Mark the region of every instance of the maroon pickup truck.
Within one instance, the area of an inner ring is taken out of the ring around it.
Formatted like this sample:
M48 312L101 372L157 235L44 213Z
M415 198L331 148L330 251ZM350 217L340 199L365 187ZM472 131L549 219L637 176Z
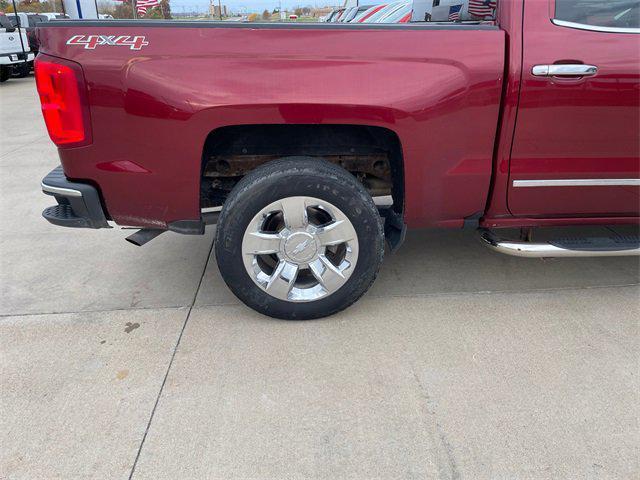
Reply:
M527 257L639 255L637 237L585 238L538 243L504 235L505 227L529 228L564 225L639 224L640 203L640 35L638 0L507 0L473 2L451 14L452 22L420 22L398 25L356 23L294 24L248 24L228 22L127 21L63 21L40 24L36 79L48 132L59 149L61 165L44 179L41 188L58 202L42 213L50 223L67 227L108 228L113 223L142 229L128 239L139 246L165 231L202 235L206 224L216 223L215 253L219 269L230 289L247 305L269 316L303 320L332 314L352 304L372 285L382 261L385 237L392 251L401 244L407 227L474 228L488 246L500 252ZM482 3L494 13L472 21L459 18Z

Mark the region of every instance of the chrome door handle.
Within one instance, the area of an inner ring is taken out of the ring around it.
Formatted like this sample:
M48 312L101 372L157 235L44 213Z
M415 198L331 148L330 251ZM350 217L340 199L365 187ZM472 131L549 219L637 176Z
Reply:
M576 64L553 64L551 65L535 65L532 69L533 76L551 77L555 76L558 77L577 77L592 76L596 74L598 69L595 65Z

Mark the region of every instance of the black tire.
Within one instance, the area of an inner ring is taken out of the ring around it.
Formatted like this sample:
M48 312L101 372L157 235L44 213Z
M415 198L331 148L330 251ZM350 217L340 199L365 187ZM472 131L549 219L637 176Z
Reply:
M14 66L15 70L15 74L20 78L26 78L29 74L31 70L31 66L29 62L24 62L22 63Z
M226 200L218 221L215 242L215 253L219 269L225 282L237 297L248 306L259 312L272 317L291 320L311 319L328 316L343 310L355 302L369 289L376 277L383 258L384 248L383 222L371 197L358 180L345 170L325 160L306 157L289 157L270 162L257 168L242 179L234 188ZM275 298L256 285L247 272L242 259L242 240L249 223L260 210L275 201L292 196L310 196L329 202L347 216L356 231L359 251L354 271L341 287L328 296L310 302L293 302Z
M6 66L0 66L0 83L4 82L8 80L10 76L10 67Z

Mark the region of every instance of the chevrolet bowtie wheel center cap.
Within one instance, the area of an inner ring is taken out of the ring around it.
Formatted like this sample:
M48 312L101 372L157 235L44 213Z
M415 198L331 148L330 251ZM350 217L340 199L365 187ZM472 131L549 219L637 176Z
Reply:
M295 263L300 264L306 263L313 259L317 255L318 249L316 240L312 234L305 232L294 232L287 237L284 243L284 253L286 257Z

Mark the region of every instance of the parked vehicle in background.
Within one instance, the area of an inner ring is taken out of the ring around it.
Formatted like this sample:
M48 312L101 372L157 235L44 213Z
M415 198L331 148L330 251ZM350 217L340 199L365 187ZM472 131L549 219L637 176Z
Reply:
M382 18L388 15L404 5L406 3L403 1L399 1L397 2L390 3L386 5L386 6L370 16L365 20L361 23L377 23Z
M383 8L387 6L387 4L381 4L379 5L371 6L371 7L363 12L362 12L356 16L353 20L354 23L362 23L374 14Z
M396 22L393 23L407 23L411 21L412 16L412 12L410 11L406 13Z
M180 28L171 28L171 22L97 21L43 22L37 27L42 49L36 60L36 80L49 135L58 147L61 165L43 179L41 188L57 202L42 213L50 223L67 227L108 228L114 224L142 228L127 239L138 246L167 231L202 236L207 224L216 223L215 256L221 275L235 295L255 310L278 318L309 319L337 313L359 299L373 283L383 258L385 238L392 252L401 246L407 228L460 228L477 232L486 246L504 254L528 257L640 255L640 240L618 234L542 241L530 231L534 227L577 225L640 224L640 65L637 58L640 27L637 10L629 1L571 0L510 0L488 7L491 20L413 23L409 25L353 24L228 25L224 22L179 22ZM403 1L380 11L407 8Z
M370 5L360 5L355 7L354 7L345 13L344 18L345 19L341 21L348 22L352 22L358 14L362 13L367 10L372 6Z
M49 21L48 17L43 15L35 14L29 14L28 19L27 36L29 41L30 47L34 54L37 55L39 51L39 44L36 33L36 27L39 23Z
M339 22L346 9L344 8L339 8L341 9L336 10L335 15L331 18L331 22L334 23Z
M20 20L20 25L25 31L29 42L29 46L34 55L37 55L39 48L39 44L35 32L35 28L38 23L50 20L46 15L44 15L33 13L26 13L20 12L17 17L14 13L6 14L14 27L18 27L18 17Z
M0 82L6 81L14 74L20 76L25 76L29 74L34 58L34 54L30 50L28 37L24 28L18 29L7 15L0 13Z
M390 11L377 20L376 23L406 23L411 19L412 5L411 1L403 3L397 8Z
M330 23L331 22L333 17L337 14L337 10L334 9L321 20L326 23Z
M347 7L340 15L337 21L341 23L344 23L345 19L354 8L358 8L356 7Z
M45 16L50 20L60 20L67 19L71 18L68 15L60 13L52 12L43 12L38 14L41 15Z

